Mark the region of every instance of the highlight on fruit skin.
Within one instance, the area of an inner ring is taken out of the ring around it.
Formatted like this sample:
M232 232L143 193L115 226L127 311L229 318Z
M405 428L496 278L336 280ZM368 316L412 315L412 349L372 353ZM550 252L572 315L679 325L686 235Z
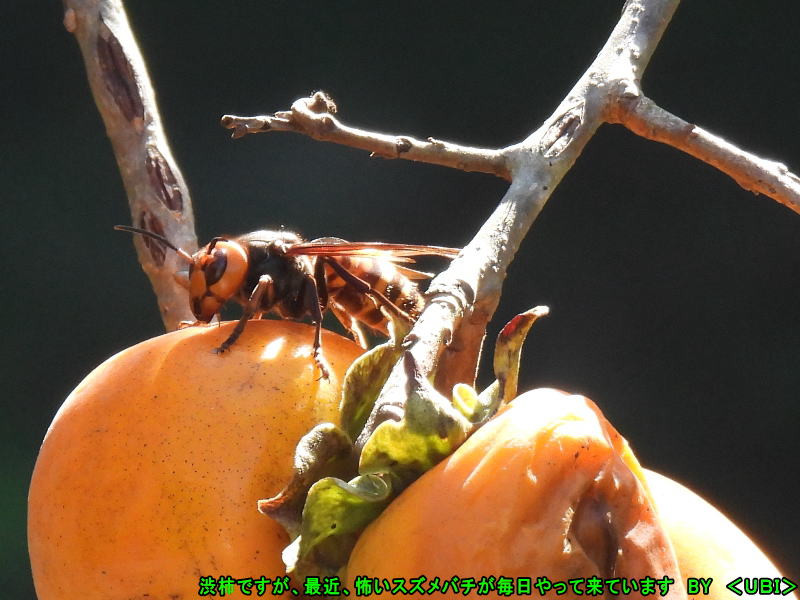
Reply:
M221 356L212 352L230 333L233 323L184 329L143 342L108 359L81 382L59 409L42 444L29 491L28 538L33 576L39 600L128 600L132 598L167 599L197 597L200 576L275 577L285 572L280 553L289 541L281 527L256 511L257 500L280 490L288 479L296 443L312 426L325 421L337 422L341 383L346 369L361 350L354 342L325 331L322 344L330 367L330 381L320 380L311 355L315 329L307 325L285 321L252 321L236 345Z
M727 584L739 578L765 578L775 580L783 577L779 570L754 541L718 509L688 488L665 476L644 468L644 473L663 524L669 534L676 553L683 578L713 578L708 595L700 596L706 600L733 600L742 598L726 588ZM797 594L791 593L780 597L797 600ZM779 597L771 595L749 595L746 597ZM738 584L737 589L743 590L743 584ZM782 584L781 589L785 590L789 586Z
M347 586L354 590L356 576L383 578L438 578L495 576L522 577L546 576L553 581L595 576L627 578L667 577L673 580L668 598L686 598L683 582L671 543L655 512L642 470L624 439L589 399L550 389L540 389L520 395L448 457L406 489L363 533L352 552L347 568Z

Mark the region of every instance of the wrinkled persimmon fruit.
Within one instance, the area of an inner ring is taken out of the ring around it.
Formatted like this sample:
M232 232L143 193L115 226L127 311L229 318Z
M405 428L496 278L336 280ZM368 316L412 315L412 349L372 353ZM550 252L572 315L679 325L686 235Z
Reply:
M670 576L674 581L669 598L686 598L677 562L667 535L657 517L639 465L625 441L589 399L550 389L539 389L519 396L473 435L451 455L408 487L359 538L347 567L348 584L353 587L356 576L391 580L396 577L449 580L453 577L547 577L554 582L594 576L635 578ZM459 593L447 593L442 598L457 598Z
M591 577L637 578L670 576L675 581L669 597L685 597L682 584L688 577L713 579L708 600L737 599L725 586L738 577L781 578L779 571L756 545L721 512L687 488L658 473L641 468L628 445L589 399L551 389L538 389L517 397L451 455L407 488L359 538L347 567L347 581L352 590L357 575L373 578L416 577L438 578L497 576L548 577L552 582ZM438 598L459 598L459 593L437 594ZM568 593L560 598L578 597Z
M288 482L296 441L318 422L337 422L341 383L346 368L362 350L351 341L324 331L323 350L330 367L330 381L320 380L310 353L315 329L307 325L284 321L251 321L238 342L222 356L212 352L230 333L232 324L193 327L151 339L115 355L92 372L65 401L52 422L40 450L29 493L28 536L33 575L39 600L127 600L134 598L173 600L197 597L199 576L274 577L285 573L280 554L289 540L280 526L256 510L257 500L274 495Z

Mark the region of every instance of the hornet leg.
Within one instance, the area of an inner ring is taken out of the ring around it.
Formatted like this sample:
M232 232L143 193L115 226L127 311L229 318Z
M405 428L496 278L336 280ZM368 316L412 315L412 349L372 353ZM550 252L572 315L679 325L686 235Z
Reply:
M236 341L243 331L249 319L258 311L262 297L267 288L272 285L273 281L269 275L262 275L259 280L256 286L251 293L250 297L241 317L233 330L227 339L218 347L214 349L214 353L222 353L229 349Z
M322 308L317 280L309 276L306 280L303 292L303 303L305 308L311 316L312 322L316 328L313 349L314 362L321 374L321 379L330 380L329 371L324 359L322 351L321 329L322 317ZM324 288L324 297L327 304L327 292Z

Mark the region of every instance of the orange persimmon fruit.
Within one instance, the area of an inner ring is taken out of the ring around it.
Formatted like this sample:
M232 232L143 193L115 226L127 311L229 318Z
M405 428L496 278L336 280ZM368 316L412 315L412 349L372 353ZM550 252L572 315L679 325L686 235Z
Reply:
M352 590L357 576L391 580L398 577L436 579L496 577L545 577L554 582L595 576L629 578L670 577L673 581L668 598L686 598L678 566L668 537L656 515L640 467L627 444L589 399L550 389L540 389L520 395L448 457L407 488L361 535L352 553L346 571L348 585ZM458 591L442 594L443 599L460 597Z
M221 356L212 352L230 333L233 323L184 329L143 342L108 359L79 384L58 411L44 439L34 471L29 494L28 535L32 571L39 600L128 600L134 598L169 600L196 598L200 576L241 578L284 575L281 552L289 541L282 527L257 511L256 500L274 495L288 482L297 440L319 422L337 422L343 373L361 350L354 342L324 331L323 350L330 367L330 381L321 380L311 357L314 328L301 323L267 320L251 322L237 343Z
M713 579L708 600L737 599L725 585L739 577L781 578L779 571L756 544L720 511L687 488L658 473L641 468L628 445L589 399L551 389L538 389L519 396L450 456L406 489L359 538L346 569L347 582L352 590L357 576L384 579L421 577L445 579L482 576L545 577L557 582L590 577L613 578L669 577L674 580L669 597L685 597L683 585L687 577ZM437 596L458 598L458 592ZM578 597L569 591L562 598Z
M663 524L671 538L683 577L712 579L708 595L698 595L705 600L734 600L741 598L725 586L739 578L754 578L783 579L779 570L753 540L719 510L700 496L681 484L659 473L644 469L644 473ZM791 593L780 597L797 600L797 594ZM780 585L784 592L789 586L785 582ZM737 589L744 589L740 582Z

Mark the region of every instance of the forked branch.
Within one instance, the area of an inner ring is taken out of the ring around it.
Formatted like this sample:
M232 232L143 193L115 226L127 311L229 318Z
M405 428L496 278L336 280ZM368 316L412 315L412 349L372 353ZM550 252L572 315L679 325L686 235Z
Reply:
M407 135L392 135L368 131L345 125L335 116L337 109L332 99L323 92L317 92L309 97L296 100L289 111L279 111L272 115L242 116L224 115L221 120L222 126L233 130L232 138L240 138L248 134L270 132L290 132L299 133L320 141L330 142L367 151L373 156L389 159L403 159L449 167L469 172L484 172L510 181L509 155L515 146L495 150L463 146L432 138L419 140ZM649 98L635 92L610 103L602 122L621 124L640 136L675 147L715 167L728 175L746 190L770 197L800 214L800 177L795 175L782 163L761 158L693 124L689 123L659 107ZM560 124L566 128L577 123L575 119Z
M650 58L678 4L677 0L629 0L616 27L595 60L550 117L523 142L502 151L512 175L511 185L497 208L451 266L433 281L429 290L430 301L410 335L410 349L422 375L428 377L437 372L436 385L445 394L455 382L473 381L478 351L464 340L473 341L482 337L487 323L496 309L506 271L524 237L555 188L573 164L604 119L610 107L622 99L639 96L639 82ZM398 418L397 398L402 397L410 383L402 366L398 364L392 372L358 441L362 445L383 420Z
M292 132L369 151L375 156L411 160L496 175L512 182L497 208L449 268L433 280L429 290L430 301L406 341L422 377L436 376L437 387L446 393L455 382L472 381L485 326L497 307L507 267L544 204L602 123L620 123L641 136L675 146L731 175L743 187L771 197L800 213L800 180L783 165L758 158L709 133L662 110L642 94L639 84L649 61L680 0L626 0L621 17L601 51L550 117L523 142L498 150L467 147L436 140L370 132L344 125L336 115L336 105L322 92L295 102L290 109L267 116L242 117L227 115L221 121L236 137L259 132ZM141 60L118 0L64 0L67 11L65 22L80 42L93 90L113 142L131 200L134 222L144 213L171 217L161 221L168 236L189 250L194 247L190 210L186 190L165 146ZM397 402L410 382L401 363L393 370L364 432L365 437L384 419L398 417ZM162 305L174 305L167 293L156 287ZM169 202L179 196L184 203L177 211ZM151 196L161 199L161 204L145 204ZM139 255L148 271L146 252ZM181 301L185 310L185 293L181 289ZM137 176L128 175L132 165Z
M627 0L620 19L600 53L548 120L522 143L496 150L463 147L430 139L426 143L407 136L373 133L344 125L335 115L337 108L331 99L321 92L295 102L289 111L253 117L223 116L222 125L233 130L233 137L262 132L292 132L369 151L376 157L407 159L477 172L492 173L513 182L498 207L452 265L432 282L429 292L431 300L407 340L422 375L437 373L436 386L445 393L455 382L472 380L484 330L498 303L505 272L532 223L555 188L601 123L620 123L641 136L675 146L727 173L746 189L771 197L800 213L800 180L781 164L756 157L711 134L664 111L643 95L639 86L645 69L680 0ZM396 366L361 437L363 442L383 419L398 417L402 409L396 403L408 382L401 364Z

